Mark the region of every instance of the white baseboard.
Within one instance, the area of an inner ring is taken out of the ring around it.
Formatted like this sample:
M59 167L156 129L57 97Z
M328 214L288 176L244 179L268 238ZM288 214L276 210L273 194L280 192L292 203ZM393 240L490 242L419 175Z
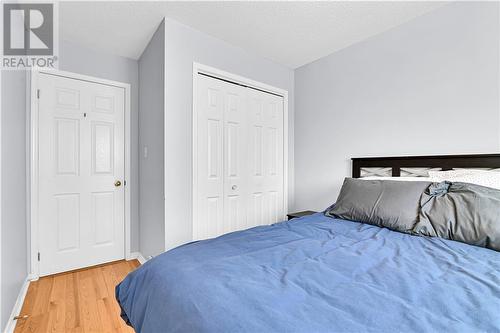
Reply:
M25 280L18 295L16 302L13 308L9 318L4 332L6 333L10 333L14 332L15 327L18 320L14 320L14 317L19 315L20 313L26 296L30 282L30 276L28 276Z
M132 252L131 251L130 256L127 260L131 260L136 259L141 263L141 265L145 263L147 261L140 252Z
M30 281L37 281L39 278L39 276L32 273L29 273L27 279Z

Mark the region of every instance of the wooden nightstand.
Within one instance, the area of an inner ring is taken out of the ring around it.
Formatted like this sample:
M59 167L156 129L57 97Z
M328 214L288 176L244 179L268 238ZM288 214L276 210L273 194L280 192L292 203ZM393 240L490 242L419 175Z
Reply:
M288 221L294 218L297 218L305 216L315 214L313 213L317 213L316 211L312 211L306 210L308 211L303 211L287 214Z

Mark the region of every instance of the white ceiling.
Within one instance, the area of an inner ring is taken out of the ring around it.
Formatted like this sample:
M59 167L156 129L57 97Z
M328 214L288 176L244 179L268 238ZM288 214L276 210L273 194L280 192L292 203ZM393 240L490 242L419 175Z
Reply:
M347 1L325 2L288 2L284 1L266 2L257 1L245 2L155 2L135 1L119 2L107 1L105 2L61 2L59 8L60 24L59 29L61 38L85 46L106 52L131 58L138 59L161 20L166 16L254 53L291 68L296 68L360 41L399 25L445 4L445 2L417 1L368 2Z

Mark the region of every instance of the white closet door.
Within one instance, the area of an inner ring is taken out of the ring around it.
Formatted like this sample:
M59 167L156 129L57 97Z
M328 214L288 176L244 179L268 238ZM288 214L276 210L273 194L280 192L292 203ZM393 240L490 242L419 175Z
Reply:
M198 171L197 169L198 190L195 194L195 203L197 207L195 214L197 222L193 226L193 235L195 239L201 239L213 237L235 230L246 225L245 198L246 185L244 176L246 167L244 158L241 154L245 151L246 139L244 126L246 122L244 109L245 105L245 88L205 76L199 75L198 79L197 112L198 146L197 159Z
M194 202L194 213L193 236L195 240L215 237L228 232L244 229L256 225L273 223L283 218L283 105L282 98L199 74L197 78L196 113L196 171ZM255 131L256 127L261 127L260 138ZM256 172L256 159L261 168Z
M247 149L247 111L246 88L237 85L225 83L226 89L224 101L224 151L223 155L224 183L224 227L221 233L225 233L245 228L247 224L248 164L246 153Z
M248 226L276 223L282 220L284 216L284 210L283 191L284 187L283 152L283 97L277 96L248 88L249 141L248 158L250 170L248 183L249 185Z
M40 74L39 81L40 92L39 107L39 223L40 275L47 275L116 260L124 258L124 186L115 182L124 180L124 90L120 88L47 74Z

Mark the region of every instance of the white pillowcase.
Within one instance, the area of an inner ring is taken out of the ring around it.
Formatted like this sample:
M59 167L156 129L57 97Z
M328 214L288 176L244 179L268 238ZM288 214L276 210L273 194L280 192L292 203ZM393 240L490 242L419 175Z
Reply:
M440 171L429 171L429 177L432 182L440 182L444 181L469 183L488 187L498 189L500 189L500 172L492 171L481 170L467 169L458 169L460 170Z
M429 177L393 177L379 176L381 177L375 176L371 176L367 177L360 178L363 180L385 180L404 181L415 181L432 182L431 178Z

